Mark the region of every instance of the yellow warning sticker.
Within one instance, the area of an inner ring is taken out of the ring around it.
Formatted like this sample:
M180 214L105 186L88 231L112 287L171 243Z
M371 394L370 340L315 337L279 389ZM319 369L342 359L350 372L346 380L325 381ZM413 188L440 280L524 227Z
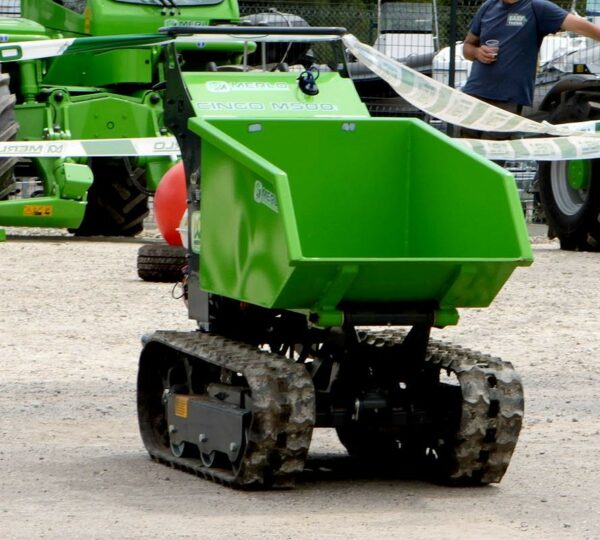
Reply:
M29 217L33 216L36 217L51 217L53 214L53 205L25 205L23 211L23 215Z
M182 418L188 418L188 402L189 396L181 395L175 395L175 415Z
M91 7L87 6L84 11L84 31L87 35L91 33L91 14L92 16Z

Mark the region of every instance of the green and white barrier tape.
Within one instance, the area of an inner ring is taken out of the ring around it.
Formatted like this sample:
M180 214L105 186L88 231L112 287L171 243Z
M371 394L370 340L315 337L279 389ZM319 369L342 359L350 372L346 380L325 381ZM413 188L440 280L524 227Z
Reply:
M156 137L150 138L110 139L12 142L0 143L0 158L13 157L60 158L75 157L106 157L145 156L152 157L169 156L176 157L181 154L175 137ZM492 141L469 139L454 139L460 144L489 159L496 160L520 160L553 161L580 159L600 159L600 138L587 136L536 138L505 141Z
M550 138L535 138L501 141L462 139L455 140L488 159L548 160L587 159L600 158L600 133L596 133L596 122L553 125L546 122L539 123L499 109L423 75L385 55L349 34L342 38L345 45L361 62L387 82L399 95L424 112L445 122L483 131L518 132L555 136ZM151 138L87 140L0 142L0 157L22 156L39 157L145 156L175 156L180 154L175 138L169 137ZM76 53L108 51L124 47L165 44L173 40L162 34L91 37L8 43L0 45L0 62L38 59ZM197 42L199 47L205 41L227 40L226 38L199 34L176 39L184 41ZM232 40L246 39L241 36L231 36Z
M128 47L163 44L173 40L162 34L142 34L140 35L104 36L84 38L69 38L34 41L6 43L0 45L0 63L7 62L30 60L54 57L63 55L78 54L88 52L103 52Z
M580 159L595 159L600 158L600 138L593 136L573 136L569 137L539 138L518 139L505 141L494 141L456 138L455 141L467 147L486 158L492 160L546 161L558 161Z
M534 138L500 141L465 139L455 140L488 159L501 160L527 160L550 161L600 158L600 133L596 133L596 122L589 122L555 125L545 122L539 123L500 109L434 80L390 58L373 48L362 43L352 35L342 37L345 45L359 60L388 83L399 95L414 106L434 117L452 124L483 131L517 132L556 136L551 138Z
M356 58L384 80L402 97L414 106L434 117L452 124L483 131L512 132L519 132L565 136L578 134L578 132L561 126L555 126L545 122L539 123L500 109L434 80L383 54L372 47L362 43L353 35L343 36L344 43Z
M19 42L6 42L0 45L0 63L48 58L66 55L90 52L103 52L123 48L152 45L163 45L175 41L179 43L191 43L202 49L209 43L241 43L245 41L260 42L280 42L283 37L276 35L270 36L266 30L265 35L252 35L244 36L243 31L238 34L227 35L209 34L197 34L186 36L179 36L175 38L164 34L147 34L53 39ZM304 35L300 32L293 36L296 42L309 42L328 41L339 38L333 35L324 35L318 36ZM6 34L0 34L0 40L9 38Z
M113 157L136 156L178 156L180 152L176 139L172 137L152 137L150 138L106 139L74 140L37 141L12 141L0 143L0 158L18 156L22 157L53 158L80 157Z

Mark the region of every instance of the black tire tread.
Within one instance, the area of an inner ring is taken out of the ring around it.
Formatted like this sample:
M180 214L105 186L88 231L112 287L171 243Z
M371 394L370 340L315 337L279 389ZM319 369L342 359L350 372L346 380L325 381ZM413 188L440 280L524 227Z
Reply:
M10 92L10 76L5 73L0 73L0 141L4 142L15 140L18 132L19 126L16 120L15 112L16 96ZM13 170L19 160L18 156L8 158L0 158L0 200L6 199L10 193L14 188L14 179Z
M138 251L137 264L137 269L138 275L142 280L150 282L162 282L175 283L181 281L183 277L183 268L187 263L187 253L186 249L180 246L174 246L163 244L148 244L140 247Z
M124 159L113 159L99 158L91 161L91 167L94 174L94 181L88 192L87 206L83 221L78 228L72 231L78 236L113 236L132 237L142 232L144 219L148 214L148 195L139 189L129 174Z
M446 484L474 486L500 482L507 469L520 432L524 411L523 390L521 380L510 362L435 340L430 338L424 364L456 375L459 386L441 385L436 391L444 388L445 396L442 410L455 407L451 401L458 400L460 412L456 418L457 423L441 424L431 434L431 441L437 441L437 458L433 460L422 453L412 465L435 481ZM390 452L389 437L373 428L364 429L341 436L340 440L351 454L359 455L366 450L372 455L377 449L368 447L383 444L382 452L376 452L376 458L381 460L388 453L394 458L394 453ZM370 329L359 333L360 340L375 347L391 347L404 339L405 332L390 329L378 331ZM418 449L410 449L411 441L408 437L408 459L414 460L419 454ZM364 435L369 435L371 439L365 440Z
M592 160L592 180L588 189L587 198L579 212L572 216L566 216L557 205L551 183L551 172L552 164L548 162L540 162L539 171L539 181L540 199L548 226L548 234L550 238L559 238L561 250L574 251L600 251L600 160ZM573 94L562 101L557 107L550 118L550 122L554 124L569 122L590 120L600 116L593 111L584 95Z

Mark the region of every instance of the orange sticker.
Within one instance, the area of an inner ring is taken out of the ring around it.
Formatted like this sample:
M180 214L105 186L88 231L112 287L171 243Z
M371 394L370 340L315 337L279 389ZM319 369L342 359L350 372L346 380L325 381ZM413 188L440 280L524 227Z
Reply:
M184 395L175 395L175 415L182 418L187 418L188 414L188 403L189 397Z
M53 205L25 205L23 211L23 216L34 217L51 217L53 214Z

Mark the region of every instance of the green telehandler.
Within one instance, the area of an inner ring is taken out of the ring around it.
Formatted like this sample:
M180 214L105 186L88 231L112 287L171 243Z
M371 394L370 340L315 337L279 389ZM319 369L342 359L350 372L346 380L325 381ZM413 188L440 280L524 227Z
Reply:
M25 61L6 46L16 42L42 42L50 39L157 32L160 27L215 24L239 20L239 12L236 0L63 0L21 0L21 18L0 17L0 38L4 47L2 55L10 54L13 61L1 63L0 86L0 141L53 141L153 137L166 134L163 107L165 61L162 47L149 45L125 47ZM65 227L82 236L93 235L133 236L143 230L143 221L148 213L148 195L154 192L161 178L173 163L174 158L166 156L82 156L40 157L37 146L31 145L23 155L21 146L19 156L0 158L0 226ZM180 45L178 52L186 68L201 69L209 62L216 65L239 63L240 51L234 46L218 50L190 43Z
M436 481L475 485L499 482L507 470L524 416L521 380L509 362L431 339L431 329L457 324L459 307L488 307L516 267L532 264L532 254L513 176L417 119L371 118L348 76L346 46L349 37L342 28L173 27L170 28L172 38L190 37L222 46L236 44L264 59L263 49L276 41L310 45L311 54L297 65L280 62L269 69L264 65L236 70L182 70L176 43L167 46L165 125L176 137L182 153L186 179L188 261L184 291L189 317L199 323L197 332L158 331L144 337L139 366L137 396L140 434L152 459L235 488L290 487L304 468L314 427L333 428L350 455L392 475L400 468Z

